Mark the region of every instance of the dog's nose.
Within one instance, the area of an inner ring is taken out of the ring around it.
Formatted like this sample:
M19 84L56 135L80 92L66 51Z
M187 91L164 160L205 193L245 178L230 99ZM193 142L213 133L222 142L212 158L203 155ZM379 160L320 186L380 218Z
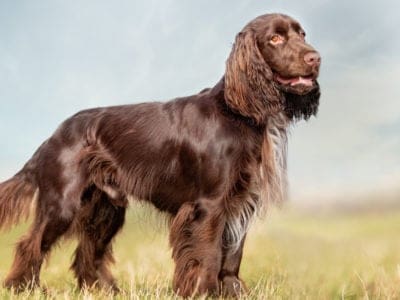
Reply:
M314 51L313 52L309 52L305 54L304 59L304 60L306 63L307 64L314 67L318 67L319 66L321 62L321 58L318 52Z

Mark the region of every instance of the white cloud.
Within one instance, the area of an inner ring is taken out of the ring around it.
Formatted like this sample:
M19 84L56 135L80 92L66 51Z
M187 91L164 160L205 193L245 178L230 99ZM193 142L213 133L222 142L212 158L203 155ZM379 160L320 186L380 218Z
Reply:
M365 1L341 2L331 0L317 1L242 1L236 0L184 2L183 1L121 1L117 3L108 1L28 2L0 2L0 9L0 181L6 178L21 167L41 142L69 115L81 109L94 106L168 99L193 93L216 82L223 73L226 59L235 35L248 21L260 14L279 11L296 16L308 31L308 40L322 53L323 59L321 78L322 94L319 118L295 126L290 143L290 175L293 198L297 199L371 187L379 182L393 183L400 173L399 139L396 134L400 129L400 98L397 80L400 76L400 40L393 37L400 24L398 16L399 3L393 0L366 3Z

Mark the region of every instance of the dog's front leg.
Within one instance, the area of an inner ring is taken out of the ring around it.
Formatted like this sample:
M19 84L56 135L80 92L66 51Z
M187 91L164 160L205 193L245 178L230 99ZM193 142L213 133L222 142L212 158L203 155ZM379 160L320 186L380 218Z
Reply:
M204 294L213 295L219 295L219 285L218 276L222 261L222 236L226 219L220 204L217 200L203 199L195 203L185 203L180 209L172 222L170 236L170 241L173 251L172 255L176 265L173 282L173 287L176 293L182 296L187 297Z
M235 245L231 246L223 246L223 252L222 267L219 274L219 278L221 282L221 292L224 296L233 297L239 297L246 293L247 289L243 281L239 277L239 271L242 258L244 242L245 242L245 235L240 242L240 244L237 248Z

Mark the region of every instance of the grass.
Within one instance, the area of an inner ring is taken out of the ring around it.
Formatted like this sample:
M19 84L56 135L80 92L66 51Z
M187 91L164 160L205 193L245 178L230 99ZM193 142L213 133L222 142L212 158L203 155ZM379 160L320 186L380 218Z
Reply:
M380 213L346 214L332 214L304 213L287 209L282 211L272 211L264 221L257 221L252 227L248 236L240 276L247 282L250 292L246 298L253 299L400 299L400 211ZM45 294L39 290L33 292L16 295L5 289L0 289L0 299L177 299L171 289L171 280L173 269L167 238L167 231L155 217L144 209L135 207L130 209L123 232L118 236L114 247L117 263L113 270L122 289L121 295L113 296L104 291L78 291L72 274L68 269L76 242L72 241L63 242L52 254L50 260L44 266L42 273L42 283L46 290ZM11 264L13 245L21 234L26 230L27 225L22 225L9 232L0 234L0 279L4 278Z

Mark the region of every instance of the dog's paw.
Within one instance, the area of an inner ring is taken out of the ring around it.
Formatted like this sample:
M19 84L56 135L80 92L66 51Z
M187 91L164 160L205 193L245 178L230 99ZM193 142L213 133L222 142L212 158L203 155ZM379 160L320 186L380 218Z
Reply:
M226 276L222 279L221 284L221 288L222 296L226 297L230 297L239 298L239 297L247 294L247 289L243 281L238 278L239 277L233 276Z

